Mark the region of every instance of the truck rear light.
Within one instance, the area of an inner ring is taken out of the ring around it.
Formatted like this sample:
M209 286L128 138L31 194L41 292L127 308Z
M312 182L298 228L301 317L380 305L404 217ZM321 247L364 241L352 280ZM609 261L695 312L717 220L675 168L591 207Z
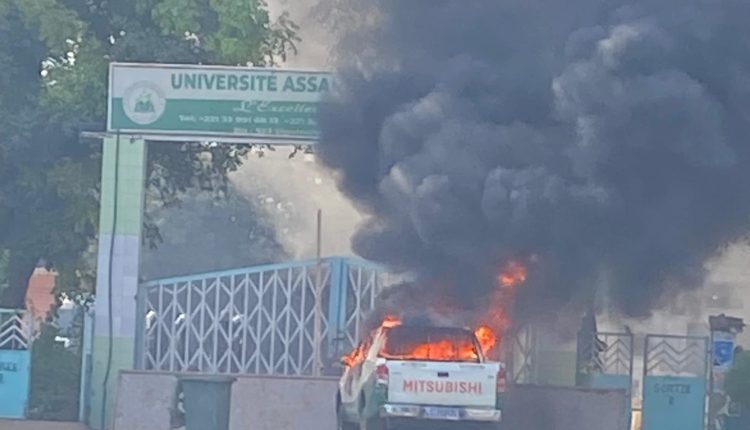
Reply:
M507 382L507 374L505 368L501 367L497 374L497 378L496 382L497 386L497 391L499 392L503 392L506 390Z
M379 364L376 368L376 383L383 385L387 385L389 380L389 370L386 364Z

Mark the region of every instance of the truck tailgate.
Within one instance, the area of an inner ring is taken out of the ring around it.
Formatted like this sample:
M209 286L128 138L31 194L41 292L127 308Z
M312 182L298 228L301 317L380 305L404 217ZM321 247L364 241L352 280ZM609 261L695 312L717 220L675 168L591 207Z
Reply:
M388 401L392 403L451 406L494 407L496 403L496 382L499 364L493 363L435 362L415 361L390 361L386 362L389 372L388 395Z

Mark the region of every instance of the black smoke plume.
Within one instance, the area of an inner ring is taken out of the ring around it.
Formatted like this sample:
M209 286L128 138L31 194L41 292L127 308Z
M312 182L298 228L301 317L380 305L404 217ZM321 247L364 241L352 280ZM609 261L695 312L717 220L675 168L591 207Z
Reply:
M417 275L422 285L441 284L458 297L478 301L495 286L497 273L508 260L519 259L532 265L520 304L556 306L590 296L596 286L605 285L621 312L642 316L676 292L702 285L704 261L725 245L746 235L750 222L750 4L748 0L339 0L335 8L353 11L350 28L340 35L337 92L322 114L322 139L319 152L322 162L341 173L341 188L371 216L353 238L354 249L362 256Z

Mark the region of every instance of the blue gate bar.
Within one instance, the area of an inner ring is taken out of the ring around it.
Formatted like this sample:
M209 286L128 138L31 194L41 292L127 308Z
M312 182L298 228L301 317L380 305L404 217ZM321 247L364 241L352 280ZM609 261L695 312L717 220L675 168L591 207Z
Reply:
M0 309L0 418L20 419L25 418L29 395L31 356L30 346L31 340L30 327L26 320L25 311L12 309Z

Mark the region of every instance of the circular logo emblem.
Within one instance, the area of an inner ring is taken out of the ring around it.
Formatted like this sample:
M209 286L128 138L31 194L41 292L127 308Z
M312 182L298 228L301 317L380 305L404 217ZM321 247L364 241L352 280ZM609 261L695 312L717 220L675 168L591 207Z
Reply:
M153 123L159 119L165 110L166 99L163 92L155 84L148 82L137 82L128 88L125 92L122 101L124 111L128 118L137 124L142 125L147 125Z

